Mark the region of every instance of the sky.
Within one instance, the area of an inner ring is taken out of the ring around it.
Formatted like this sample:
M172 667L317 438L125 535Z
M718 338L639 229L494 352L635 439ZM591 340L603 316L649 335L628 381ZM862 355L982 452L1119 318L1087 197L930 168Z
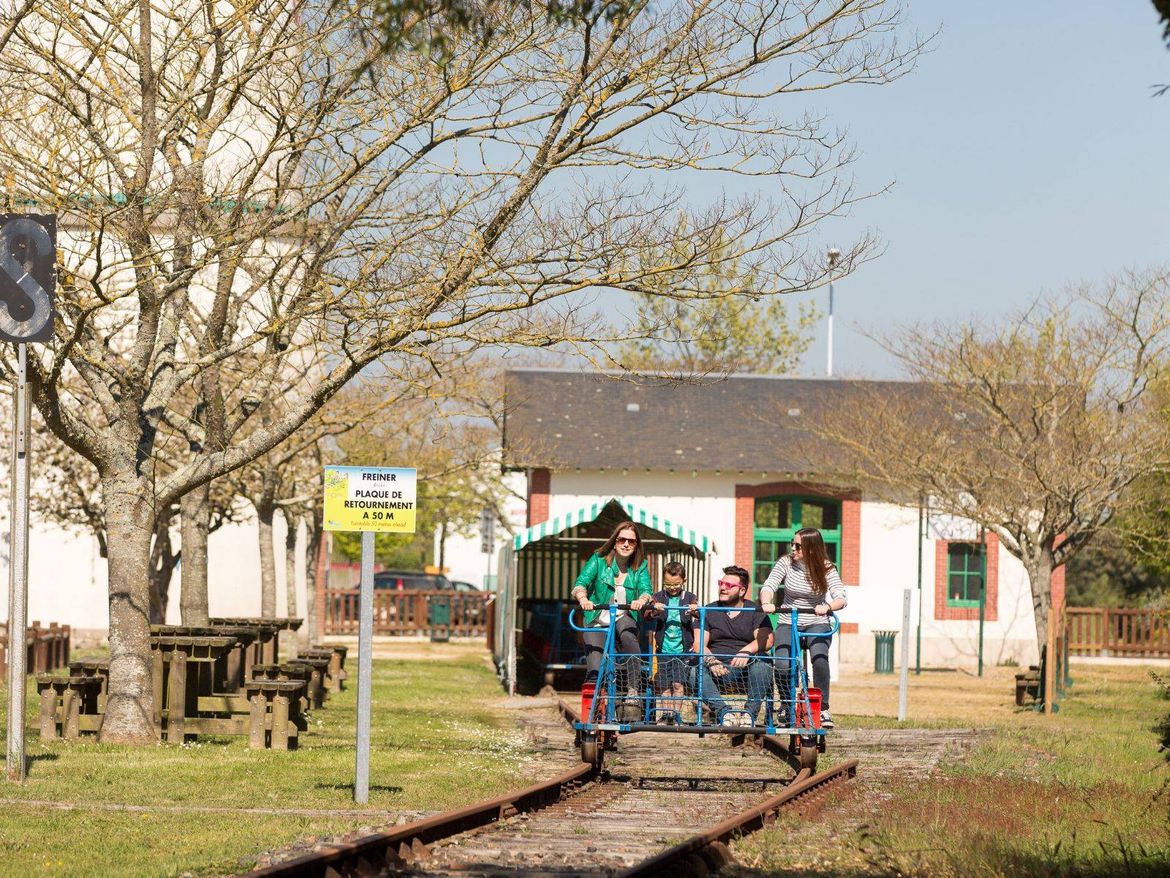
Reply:
M862 333L889 331L901 323L990 319L1075 284L1100 280L1121 270L1170 263L1170 94L1155 98L1152 86L1170 82L1170 58L1150 0L1038 0L979 3L948 0L908 5L908 26L924 34L942 28L931 49L911 74L888 86L835 89L815 104L843 128L862 153L853 170L862 189L894 182L891 192L864 203L823 231L826 248L872 230L883 240L884 254L835 285L834 374L887 377L897 375L896 361ZM827 364L824 320L800 374L823 375ZM825 312L828 296L823 291L812 295Z

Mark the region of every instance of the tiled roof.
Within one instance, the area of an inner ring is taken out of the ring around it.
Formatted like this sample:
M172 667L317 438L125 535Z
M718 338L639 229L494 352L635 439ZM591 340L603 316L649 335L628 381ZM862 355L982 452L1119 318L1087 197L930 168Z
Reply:
M822 407L856 404L887 387L906 389L907 383L749 375L676 381L659 376L542 369L517 369L505 373L505 462L509 467L669 469L708 471L756 470L776 473L831 474L831 450L807 430L809 422Z

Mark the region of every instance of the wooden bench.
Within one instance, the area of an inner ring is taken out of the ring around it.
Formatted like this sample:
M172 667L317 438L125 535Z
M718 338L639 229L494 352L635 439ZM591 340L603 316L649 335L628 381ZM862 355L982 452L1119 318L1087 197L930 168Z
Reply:
M298 663L289 662L284 664L253 665L253 680L300 681L306 685L302 696L301 710L308 713L312 708L308 694L308 687L312 677L313 669L310 665Z
M274 750L297 749L299 733L308 727L300 708L301 697L305 690L304 681L252 680L244 687L250 706L248 726L249 746L253 749L262 749L267 746Z
M97 712L97 698L104 687L100 677L81 674L39 674L36 679L40 703L40 739L44 741L62 738L69 740L78 739L82 731L97 733L100 729L103 716Z
M95 713L104 715L108 688L109 670L109 659L85 659L83 660L73 660L69 662L69 674L75 676L84 676L96 678L100 681L100 688L94 707Z
M312 708L318 709L323 707L327 696L327 690L325 684L326 677L331 659L324 657L305 657L292 658L285 664L294 666L298 665L310 668L311 672L307 691Z
M1038 666L1030 666L1028 671L1015 674L1015 704L1021 708L1039 699L1041 686L1040 671Z
M344 681L348 675L344 668L344 664L348 649L342 645L333 645L307 649L300 656L308 658L329 658L329 665L326 671L325 685L330 692L344 690Z

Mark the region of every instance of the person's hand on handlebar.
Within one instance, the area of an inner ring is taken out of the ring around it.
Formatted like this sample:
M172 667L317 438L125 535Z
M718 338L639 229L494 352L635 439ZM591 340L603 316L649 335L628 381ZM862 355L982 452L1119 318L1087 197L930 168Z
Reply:
M651 600L650 595L642 595L634 600L630 605L630 609L633 611L639 611L645 604Z
M583 611L590 611L594 609L594 605L592 601L588 600L588 597L582 596L579 600L579 605Z
M772 614L778 611L775 604L770 602L766 602L761 604L761 610L766 614Z
M832 607L827 603L821 603L814 607L815 615L826 616L832 611Z

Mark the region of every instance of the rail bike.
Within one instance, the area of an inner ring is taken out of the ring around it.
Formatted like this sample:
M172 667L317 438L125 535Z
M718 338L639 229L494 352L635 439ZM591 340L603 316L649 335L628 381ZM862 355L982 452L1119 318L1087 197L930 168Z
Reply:
M756 612L756 608L699 607L694 625L696 650L680 654L654 652L622 653L617 648L616 628L619 610L632 611L628 604L609 604L607 625L578 625L579 609L570 614L569 624L578 633L606 633L597 679L582 686L581 719L575 725L583 761L600 766L605 750L615 750L619 736L641 731L661 734L789 736L788 752L798 757L802 767L814 767L818 753L825 751L826 731L821 725L821 692L809 686L806 645L813 639L830 637L839 630L839 620L831 613L829 632L798 632L796 609L780 614L767 643L759 643L759 651L750 655L710 653L703 646L710 616L715 613ZM774 646L782 636L789 642L789 657L778 657Z

